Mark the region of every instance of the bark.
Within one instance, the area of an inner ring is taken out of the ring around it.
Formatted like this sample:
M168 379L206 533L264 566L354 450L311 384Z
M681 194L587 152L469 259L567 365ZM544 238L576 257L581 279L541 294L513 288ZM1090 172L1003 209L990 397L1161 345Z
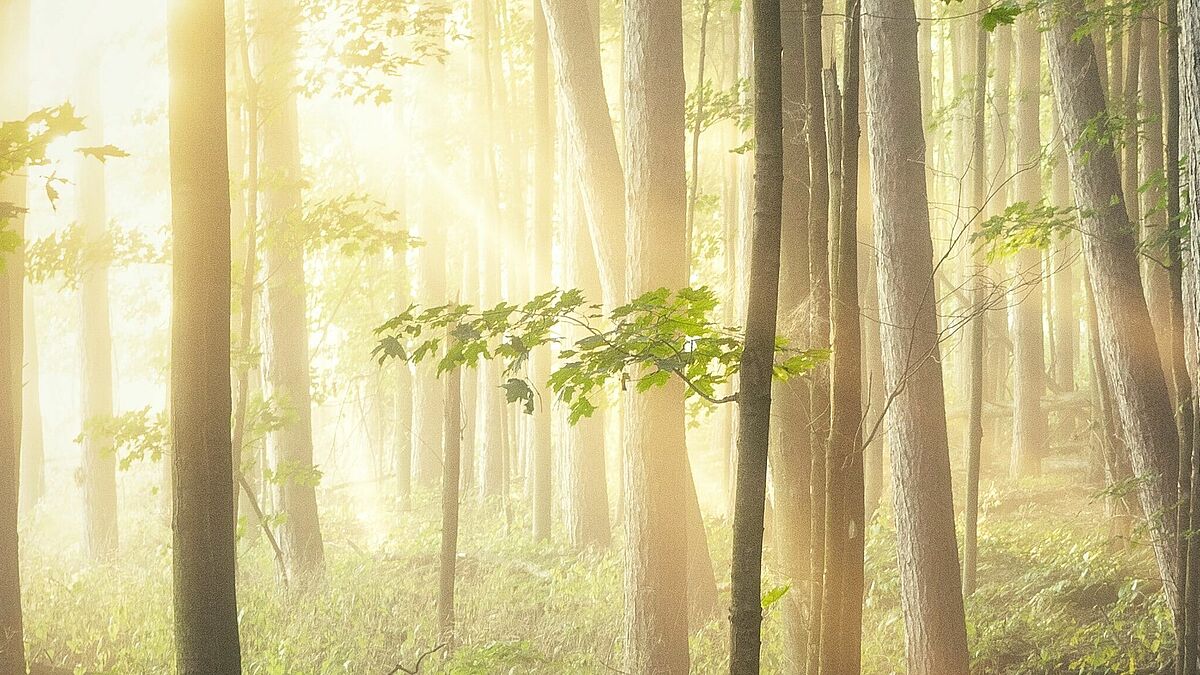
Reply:
M1163 116L1154 112L1164 110L1162 83L1160 76L1160 56L1159 23L1156 16L1141 21L1138 27L1142 32L1139 83L1142 133L1133 135L1140 150L1140 156L1133 166L1139 171L1133 195L1140 201L1137 211L1141 216L1141 238L1144 243L1156 242L1142 261L1142 277L1143 289L1156 334L1156 338L1164 370L1169 373L1172 367L1172 299L1169 267L1174 256L1167 245L1166 229L1168 214L1165 205L1165 188L1159 183L1164 176L1165 153Z
M21 444L20 485L20 512L27 515L39 503L45 493L45 467L44 434L40 387L39 356L38 352L36 322L30 289L27 285L25 293L23 324L25 363Z
M865 513L864 508L864 469L862 439L862 344L858 290L858 217L857 210L859 126L859 73L861 20L859 0L847 0L843 57L845 73L840 113L840 155L833 159L840 166L839 219L835 224L830 269L832 284L831 344L836 348L832 359L831 420L827 474L826 581L824 590L821 671L832 673L856 673L861 671L861 631L864 578Z
M183 675L231 675L241 672L235 580L236 557L234 491L231 436L230 323L231 266L229 173L226 138L225 27L223 3L185 0L173 3L168 26L168 67L171 77L169 109L173 236L173 290L171 396L172 435L174 608L176 668Z
M1175 543L1175 521L1164 516L1175 512L1179 445L1165 380L1140 283L1131 227L1122 197L1118 161L1111 145L1085 136L1085 128L1104 114L1104 100L1093 50L1073 38L1080 26L1082 7L1079 0L1067 0L1060 6L1046 35L1052 79L1066 142L1076 204L1082 209L1081 232L1095 298L1099 337L1103 350L1103 361L1135 475L1142 479L1139 495L1143 510L1149 519L1152 543L1170 604L1174 606L1180 575Z
M324 579L324 553L314 483L307 474L313 470L313 439L312 435L307 306L303 242L295 230L295 221L302 208L299 136L294 59L298 40L291 17L296 10L291 0L264 0L260 42L263 59L260 76L272 103L263 119L262 142L262 172L274 179L264 192L263 215L267 229L265 252L266 308L268 332L266 371L269 395L290 417L283 427L270 434L269 443L280 511L287 516L278 530L290 580L301 588Z
M554 163L554 133L549 81L548 42L545 21L540 4L535 3L534 18L534 172L533 250L535 254L533 285L534 294L548 292L553 286L552 272ZM548 400L540 400L531 422L533 427L533 537L545 541L551 537L552 484L551 410ZM535 351L531 358L531 375L539 385L548 381L551 369L551 354L548 346Z
M924 171L925 147L920 110L920 88L917 66L916 21L911 0L869 0L864 3L864 54L869 143L871 148L880 298L888 299L881 306L881 332L887 391L893 399L888 412L902 606L905 617L908 669L913 675L967 673L968 659L956 540L932 267L933 255Z
M566 121L566 135L578 161L587 222L600 272L604 303L610 306L622 304L626 298L626 279L625 196L621 165L604 88L596 26L590 17L586 0L541 0Z
M967 477L964 521L963 594L968 597L975 591L977 572L979 491L980 469L983 434L984 350L986 340L987 302L986 264L977 246L974 259L971 308L974 315L971 319L969 338L969 373L968 406L970 411L967 432ZM972 193L971 202L977 219L982 222L987 196L986 112L987 32L977 26L975 50L975 71L972 116L973 122L972 145ZM982 13L987 7L982 0L977 6Z
M83 459L85 518L89 555L96 560L109 560L115 555L118 541L117 518L116 461L111 439L105 434L88 428L113 417L112 339L110 326L107 264L101 261L87 266L82 272L80 284L82 373ZM79 178L79 217L87 245L102 246L107 226L104 163L87 157L81 159ZM102 112L94 104L88 112L89 128L85 133L87 146L104 146ZM97 101L96 83L89 81L83 83L86 101Z
M445 440L441 497L441 510L442 524L439 565L439 591L437 603L438 621L440 641L453 648L455 633L455 616L454 601L459 522L459 501L461 433L461 368L455 368L446 373L444 397L446 407L443 434Z
M774 383L775 450L770 458L779 553L779 566L792 591L783 597L784 637L783 665L790 670L803 670L810 630L806 612L811 574L811 517L810 479L812 458L809 413L812 383L806 379ZM807 114L804 57L803 0L780 0L782 57L783 188L781 210L781 260L777 332L798 347L806 345L808 325L809 265L807 223L809 204L808 150L805 130Z
M1045 388L1042 316L1042 279L1041 250L1026 246L1016 256L1018 284L1013 312L1014 423L1010 476L1019 478L1038 475L1046 444L1047 421L1040 401ZM1018 71L1017 88L1020 93L1016 105L1017 128L1016 133L1017 173L1015 183L1015 199L1034 206L1042 201L1041 172L1042 152L1039 122L1041 71L1041 41L1035 13L1023 13L1016 21L1016 40Z
M1060 392L1070 392L1075 390L1075 371L1080 340L1079 317L1075 296L1078 284L1075 270L1079 247L1078 236L1073 231L1054 242L1051 257L1053 267L1051 272L1053 313L1051 317L1053 355L1051 359L1051 378ZM1067 166L1066 147L1063 141L1057 108L1054 106L1053 127L1054 138L1052 149L1051 203L1058 208L1071 208L1073 204L1070 193L1070 180Z
M684 385L674 377L666 386L628 398L626 489L626 628L627 671L686 674L689 662L687 641L688 528L678 526L687 516L687 491L679 487L691 479L687 464L684 411ZM684 85L681 4L631 0L624 5L625 52L626 220L628 228L630 293L634 296L657 287L680 288L687 285L688 259L686 248L686 183L684 149Z
M731 632L730 673L750 675L759 673L761 645L761 575L768 450L770 437L771 393L779 286L783 172L782 44L779 0L757 0L753 5L755 50L754 61L755 215L752 239L745 345L740 364L740 377L736 488L733 521L733 545L731 583Z
M0 671L25 673L25 661L21 602L18 517L20 495L22 431L22 393L24 277L23 252L19 249L12 254L0 255L0 481L5 487L0 492ZM20 120L28 114L28 43L30 7L28 0L7 0L0 3L0 83L5 93L0 99L0 120ZM0 176L0 200L19 206L26 204L26 179L22 176ZM18 214L0 227L24 236L24 216Z

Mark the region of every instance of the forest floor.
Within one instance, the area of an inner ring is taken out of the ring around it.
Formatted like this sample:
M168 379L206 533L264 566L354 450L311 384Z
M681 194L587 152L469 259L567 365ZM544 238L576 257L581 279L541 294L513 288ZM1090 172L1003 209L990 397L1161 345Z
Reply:
M1041 478L1015 485L984 482L981 499L979 589L968 601L968 627L975 673L1165 673L1171 655L1171 627L1147 546L1116 542L1108 534L1102 497L1092 488L1053 470ZM435 630L439 519L431 493L413 500L431 506L410 512L333 510L323 512L329 582L322 590L303 595L286 592L277 581L269 546L259 537L244 537L239 588L244 670L248 674L391 673L399 664L411 670L420 654L437 646ZM509 519L503 509L468 505L463 515L457 594L458 644L451 659L426 658L422 673L618 673L621 660L622 571L619 543L606 553L577 554L560 545L538 545L529 540L519 499ZM23 563L26 634L31 660L77 673L164 673L172 669L169 525L161 514L124 515L121 557L110 564L86 563L79 543L64 540L79 526L66 520L69 510L42 508L25 525ZM865 673L903 672L903 635L890 508L883 508L869 530L863 648ZM726 620L720 615L692 633L693 672L716 673L725 670ZM779 672L781 605L771 606L764 622L764 672ZM724 520L709 521L709 538L717 570L728 569L730 529ZM721 582L722 602L728 597L728 582ZM775 587L770 569L763 589ZM44 532L60 532L59 540L48 540Z

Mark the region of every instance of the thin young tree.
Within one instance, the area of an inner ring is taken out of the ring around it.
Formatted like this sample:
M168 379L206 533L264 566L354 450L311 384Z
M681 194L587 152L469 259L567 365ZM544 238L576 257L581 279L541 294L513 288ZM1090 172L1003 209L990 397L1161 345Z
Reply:
M554 167L554 122L551 100L547 29L540 3L534 2L533 86L534 90L534 205L532 242L535 254L533 283L534 293L546 292L553 285L552 274ZM533 537L538 540L548 540L551 534L552 484L551 412L549 401L539 401L533 420ZM536 383L549 380L551 361L550 349L546 347L535 351L531 358L531 375Z
M783 181L782 52L779 0L758 0L753 4L755 51L754 60L755 218L752 238L745 346L741 357L736 481L733 523L730 673L738 675L759 673L761 645L761 577L768 450L770 438L771 397L779 287L781 218Z
M888 396L888 423L902 603L905 621L908 670L915 675L952 675L968 672L968 655L955 530L942 374L940 363L933 272L933 253L926 191L924 130L922 124L916 35L918 27L912 0L865 0L863 22L866 106L869 111L867 130L871 149L883 358Z
M168 67L171 79L168 113L173 235L173 290L171 400L173 503L174 618L177 671L184 675L233 675L241 671L236 594L236 524L230 423L232 404L230 360L231 261L230 205L226 115L225 8L220 0L173 0L168 27Z
M444 381L445 416L443 434L443 473L441 493L442 524L439 569L439 590L437 602L438 623L440 640L448 645L453 645L455 633L455 614L454 603L459 523L461 438L462 426L461 401L462 367L455 367L448 372Z

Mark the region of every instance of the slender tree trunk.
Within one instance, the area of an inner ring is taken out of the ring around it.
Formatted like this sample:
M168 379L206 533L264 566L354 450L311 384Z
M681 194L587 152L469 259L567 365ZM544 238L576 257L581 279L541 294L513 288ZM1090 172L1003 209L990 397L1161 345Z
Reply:
M23 380L25 384L23 392L20 473L20 512L27 515L39 503L45 493L45 468L44 435L40 387L39 355L37 341L36 318L33 308L33 300L28 285L25 290L23 326L25 362Z
M626 572L626 645L629 671L678 674L687 673L689 661L687 640L688 528L684 525L688 507L684 481L690 481L686 451L683 383L674 379L663 387L628 397L626 506L625 511L628 545ZM688 259L686 248L686 196L682 8L680 3L631 0L624 5L625 54L626 214L630 245L630 293L634 296L658 287L681 288L687 285Z
M1037 248L1025 247L1016 256L1018 283L1013 309L1014 375L1013 393L1014 399L1013 438L1010 474L1014 479L1038 475L1046 443L1047 422L1041 399L1045 388L1042 307L1042 254ZM1017 80L1018 97L1016 105L1017 128L1016 133L1017 173L1015 181L1016 199L1035 206L1042 201L1041 168L1043 162L1040 129L1041 40L1035 13L1025 12L1016 22Z
M229 174L226 138L225 19L223 3L200 0L175 0L168 25L168 68L171 75L169 110L173 234L172 417L174 616L177 671L183 675L233 675L241 671L235 580L236 556L234 490L231 435L230 318L231 275Z
M441 499L442 523L439 574L439 591L437 603L438 621L440 640L452 649L455 638L455 616L454 601L459 522L461 425L461 368L453 368L446 374L443 400L446 404L443 436L445 440Z
M812 382L806 379L774 383L775 448L770 460L777 527L778 564L792 590L782 599L784 629L782 665L789 670L803 670L811 631L807 613L811 573L811 435L809 427ZM809 263L807 225L809 205L809 164L805 127L807 119L804 51L803 0L780 0L782 59L783 188L781 207L781 253L781 262L777 332L799 347L808 341Z
M1130 225L1122 196L1117 158L1110 144L1099 143L1085 131L1104 110L1104 98L1093 50L1074 38L1080 27L1082 6L1079 0L1064 0L1046 34L1052 80L1064 130L1076 203L1081 208L1084 251L1091 275L1103 360L1135 474L1142 482L1139 491L1143 510L1150 520L1151 538L1170 605L1174 608L1181 579L1175 540L1175 521L1163 514L1174 514L1178 485L1178 440L1163 373L1141 288Z
M626 296L625 196L621 165L604 88L596 26L590 17L586 0L542 0L551 49L566 119L566 138L575 151L589 230L600 271L604 303L610 306L622 305Z
M1134 110L1141 118L1141 134L1134 130L1134 142L1138 144L1140 156L1133 166L1140 172L1135 179L1133 196L1139 203L1137 210L1141 217L1141 239L1145 242L1168 242L1166 227L1168 220L1163 184L1165 155L1163 116L1154 112L1164 110L1160 72L1160 25L1156 15L1140 20L1138 27L1142 34L1139 82L1141 94L1140 104L1135 97ZM1170 373L1172 368L1172 304L1170 266L1173 256L1168 246L1159 245L1150 249L1150 255L1143 257L1141 268L1143 289L1155 332L1164 371ZM1178 411L1180 402L1173 400Z
M546 293L553 285L552 272L554 164L554 136L553 109L551 105L547 30L540 3L534 3L534 152L535 156L533 247L536 256L533 293ZM551 537L552 485L551 408L548 401L542 400L532 420L533 430L534 511L533 520L533 537L544 541ZM534 351L531 360L531 370L534 381L540 385L548 381L551 368L550 348L546 347Z
M1052 378L1058 390L1063 393L1075 391L1075 373L1080 341L1079 315L1075 296L1078 284L1075 271L1079 248L1078 235L1072 232L1054 242L1051 257L1053 264L1052 274L1053 312L1051 319L1053 337ZM1057 107L1053 107L1053 130L1054 138L1052 148L1051 202L1057 208L1071 208L1073 204L1070 193L1070 183L1065 144L1063 140Z
M323 580L325 563L314 482L308 474L313 470L313 446L311 412L307 307L303 241L290 229L302 207L299 136L294 60L298 37L293 26L295 6L290 0L263 0L261 23L262 82L278 105L263 117L262 171L274 179L264 194L264 217L271 234L266 239L265 262L268 339L266 371L270 397L289 414L289 422L268 437L280 509L286 516L279 531L290 580L302 587Z
M861 29L861 1L847 0L843 53L845 73L840 112L840 155L833 160L840 165L839 222L835 222L830 269L832 284L831 342L835 347L832 363L831 422L829 448L826 544L827 553L821 664L823 673L858 673L861 669L861 627L864 586L865 515L864 510L864 469L862 439L862 343L858 289L858 222L859 72Z
M117 516L116 463L111 438L88 427L113 418L112 336L110 328L107 263L101 262L87 266L83 271L80 280L82 373L83 459L85 518L89 554L96 560L109 560L115 555L118 541ZM101 247L106 236L107 220L104 163L96 159L84 157L81 161L79 177L79 215L86 243ZM85 133L87 144L94 146L104 146L102 112L94 105L88 112L89 128ZM85 100L98 101L98 90L92 82L84 82Z
M779 286L783 173L782 44L779 0L757 0L753 5L755 52L754 58L755 218L752 239L745 347L741 359L740 376L737 473L733 529L730 672L736 675L759 673L761 645L761 574L768 449L770 437L771 393Z
M867 0L864 4L864 55L869 142L871 147L880 299L886 298L881 307L883 355L889 397L894 397L888 410L902 606L905 618L908 668L913 675L951 675L968 672L968 656L956 541L932 265L933 257L925 183L925 146L921 118L916 36L917 28L912 0Z

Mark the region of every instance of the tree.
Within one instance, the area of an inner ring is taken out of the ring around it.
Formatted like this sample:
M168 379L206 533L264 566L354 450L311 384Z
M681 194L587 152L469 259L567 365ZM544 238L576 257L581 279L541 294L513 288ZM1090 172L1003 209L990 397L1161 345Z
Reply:
M225 30L224 2L210 0L174 0L168 24L168 66L171 77L169 109L173 247L173 290L171 402L172 438L174 611L177 670L184 675L233 675L241 671L235 577L236 554L234 492L231 437L230 314L231 277L229 172L226 137Z
M303 239L289 228L295 228L302 207L298 113L296 108L295 53L297 46L295 7L291 0L262 0L258 39L262 56L260 79L267 91L268 108L262 122L262 174L272 178L264 193L264 217L267 229L265 253L266 301L268 336L266 367L269 394L287 413L287 422L269 437L280 510L285 516L279 531L290 580L302 586L322 580L324 573L324 551L314 488L320 475L314 471L311 413L307 306L305 280Z
M688 527L680 527L687 515L685 481L690 481L686 454L683 382L673 381L663 387L628 399L626 490L626 644L629 671L686 674L689 662L687 637ZM678 288L686 286L689 256L686 247L686 181L684 153L685 85L683 69L682 3L630 0L624 7L625 50L626 216L629 243L629 291L635 295L662 286Z
M1114 129L1107 111L1094 51L1075 37L1083 30L1082 4L1079 0L1063 0L1054 6L1046 39L1052 81L1068 152L1075 201L1080 210L1084 252L1094 296L1102 358L1123 438L1139 483L1139 499L1148 520L1159 571L1173 608L1181 579L1175 541L1178 457L1179 444L1164 375L1141 286L1131 224L1125 207L1115 146Z
M912 0L867 0L863 6L863 22L866 104L870 111L867 128L871 151L883 356L889 400L888 423L902 603L905 620L909 672L915 675L967 673L968 657L955 532L942 375L940 363L925 173L925 144L922 124L916 38L917 24Z
M755 141L755 219L752 239L745 347L741 356L736 482L733 522L730 673L736 674L759 673L762 609L760 594L768 450L770 438L771 394L779 287L783 173L783 123L780 0L758 0L753 3L755 51L754 77Z
M1014 425L1010 475L1015 478L1037 475L1046 441L1047 423L1040 401L1044 390L1044 371L1041 250L1025 246L1015 257L1019 282L1013 310ZM1041 182L1042 149L1040 136L1041 42L1036 15L1026 12L1016 19L1017 80L1018 97L1016 103L1016 161L1015 198L1031 206L1038 204L1043 193Z
M118 541L117 514L116 458L102 424L113 416L112 336L110 330L107 263L102 260L85 265L79 283L82 317L81 352L82 358L83 428L83 470L87 539L90 555L96 560L106 560L115 555ZM104 238L107 225L104 161L83 155L80 159L79 188L80 219L86 244L94 245ZM87 111L89 127L84 133L88 145L102 146L104 142L102 112L99 106L99 85L94 73L85 76L84 97L91 105Z
M550 288L552 284L554 141L553 114L550 101L550 82L546 23L540 3L534 2L534 118L535 172L534 189L533 244L536 257L534 266L533 287L540 290ZM533 499L534 503L533 536L539 540L549 539L551 534L552 480L551 416L548 402L543 402L533 422ZM532 357L531 370L535 381L545 381L549 375L551 364L551 354L548 348L537 351Z
M442 513L442 525L439 570L439 591L437 603L439 635L442 642L453 644L455 625L454 597L459 521L459 513L461 441L461 367L451 369L445 381L444 401L446 406L444 428L443 471L441 503Z

